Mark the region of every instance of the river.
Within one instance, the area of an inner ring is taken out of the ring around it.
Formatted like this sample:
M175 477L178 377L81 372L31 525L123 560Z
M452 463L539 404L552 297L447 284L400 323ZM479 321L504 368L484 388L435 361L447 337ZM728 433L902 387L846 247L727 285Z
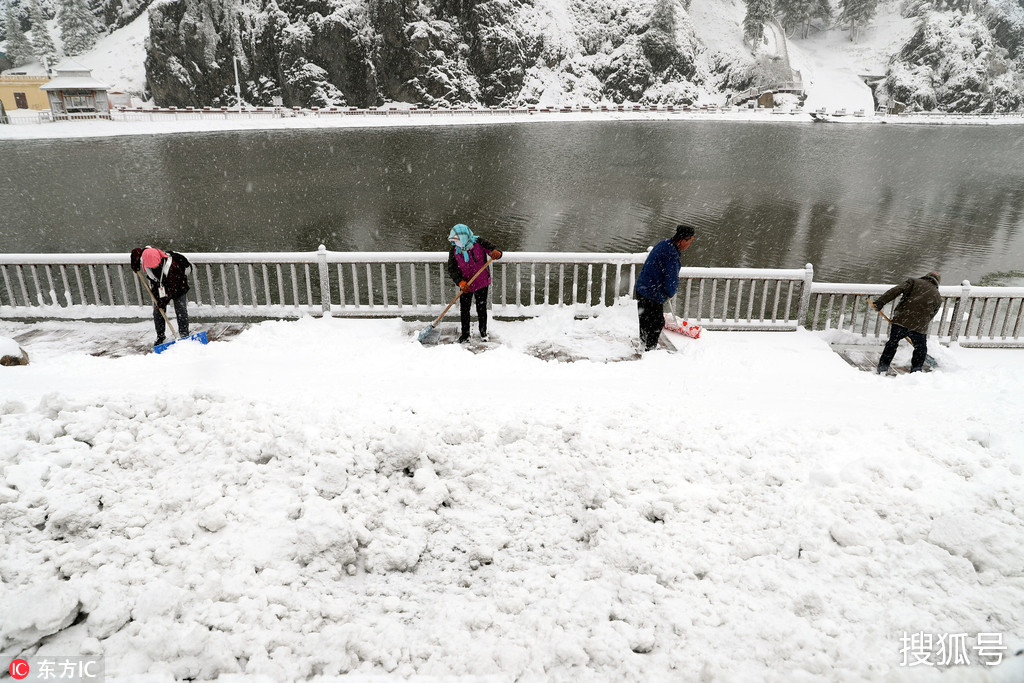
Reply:
M183 251L309 251L321 244L338 251L443 251L450 226L462 221L506 251L638 252L671 234L677 222L693 223L699 234L683 265L726 267L800 267L813 262L816 280L834 282L890 282L938 269L945 285L1024 269L1024 133L1020 126L936 126L690 121L596 121L397 128L228 132L0 142L0 238L5 252L126 252L136 245L151 244Z

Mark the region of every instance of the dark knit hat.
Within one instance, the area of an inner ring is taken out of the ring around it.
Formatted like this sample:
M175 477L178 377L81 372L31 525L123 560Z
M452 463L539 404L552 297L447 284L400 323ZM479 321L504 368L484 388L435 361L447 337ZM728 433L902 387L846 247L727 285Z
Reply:
M694 236L695 232L695 229L688 225L682 224L677 226L673 240L674 241L680 241L688 239Z
M939 273L934 271L930 271L923 277L933 279L937 286L941 281Z

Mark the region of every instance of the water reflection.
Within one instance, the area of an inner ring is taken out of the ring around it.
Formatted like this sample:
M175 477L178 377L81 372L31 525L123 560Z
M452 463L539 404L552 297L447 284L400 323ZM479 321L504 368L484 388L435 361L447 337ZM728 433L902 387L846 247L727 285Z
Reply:
M1024 168L1019 127L838 126L677 121L568 123L407 129L243 132L169 136L137 136L102 140L0 141L6 177L0 200L5 251L125 251L139 243L156 243L184 251L308 251L323 243L333 250L442 251L449 226L463 221L507 250L554 251L640 251L669 235L677 221L696 224L701 237L686 255L687 265L795 268L812 261L821 281L887 281L938 268L946 283L1024 267Z

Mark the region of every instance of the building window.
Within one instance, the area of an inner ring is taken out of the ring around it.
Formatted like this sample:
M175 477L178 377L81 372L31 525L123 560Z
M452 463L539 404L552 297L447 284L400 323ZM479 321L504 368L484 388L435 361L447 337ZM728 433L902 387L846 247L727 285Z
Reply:
M14 94L15 104L17 109L27 109L28 107L26 95L25 93L15 92Z
M86 111L94 111L95 107L93 93L89 91L69 91L64 93L64 101L67 112Z

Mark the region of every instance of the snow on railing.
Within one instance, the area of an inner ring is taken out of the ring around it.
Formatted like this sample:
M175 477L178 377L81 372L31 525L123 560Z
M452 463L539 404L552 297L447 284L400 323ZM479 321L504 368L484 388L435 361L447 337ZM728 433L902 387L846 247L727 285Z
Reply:
M188 253L194 269L190 277L190 313L199 318L282 318L318 315L357 317L437 316L458 292L446 271L446 252L331 252L322 247L316 252ZM888 324L866 302L887 290L889 285L815 283L811 264L802 269L681 268L679 288L669 307L681 317L711 330L836 330L878 340L888 336ZM9 318L118 319L146 316L151 303L124 254L0 254L0 316ZM551 308L569 308L585 315L627 302L647 253L508 252L493 265L489 300L493 316L531 317ZM943 304L928 333L940 341L972 346L1024 347L1024 288L974 287L965 281L961 286L940 286Z
M109 110L105 111L69 112L43 112L49 116L40 115L40 121L46 120L53 121L73 121L103 119L109 120L112 118Z
M960 286L940 286L939 291L943 302L927 333L942 342L956 342L963 346L983 346L1024 348L1024 287L976 287L965 280ZM810 296L809 316L804 325L811 330L840 330L866 337L883 339L888 337L888 323L867 302L885 292L891 286L868 284L833 284L813 283ZM894 303L882 310L891 318Z
M409 315L437 315L458 291L446 272L447 253L393 252L332 252L322 248L316 252L278 253L205 253L187 254L193 265L189 298L196 316L287 317L321 313L357 317ZM118 318L139 316L140 308L149 306L148 295L130 268L128 254L0 254L0 314L9 317ZM514 252L492 265L491 301L495 314L530 315L542 306L568 306L583 309L612 305L618 296L628 295L646 254L575 254Z
M694 321L709 329L734 330L796 330L805 316L813 273L813 267L808 263L804 269L695 268L685 267L680 270L680 287L671 305L672 309L684 319Z
M333 252L322 248L316 252L282 253L189 253L193 268L189 297L195 316L282 317L322 314L356 317L437 315L458 291L446 273L447 253L393 252ZM148 295L130 268L128 254L0 254L0 314L8 317L109 318L138 317L149 306ZM492 265L490 304L494 315L529 317L551 307L569 308L585 313L616 305L624 297L629 297L647 253L591 253L509 252ZM806 304L811 270L771 270L686 268L680 272L681 284L674 305L686 316L718 329L795 329Z

